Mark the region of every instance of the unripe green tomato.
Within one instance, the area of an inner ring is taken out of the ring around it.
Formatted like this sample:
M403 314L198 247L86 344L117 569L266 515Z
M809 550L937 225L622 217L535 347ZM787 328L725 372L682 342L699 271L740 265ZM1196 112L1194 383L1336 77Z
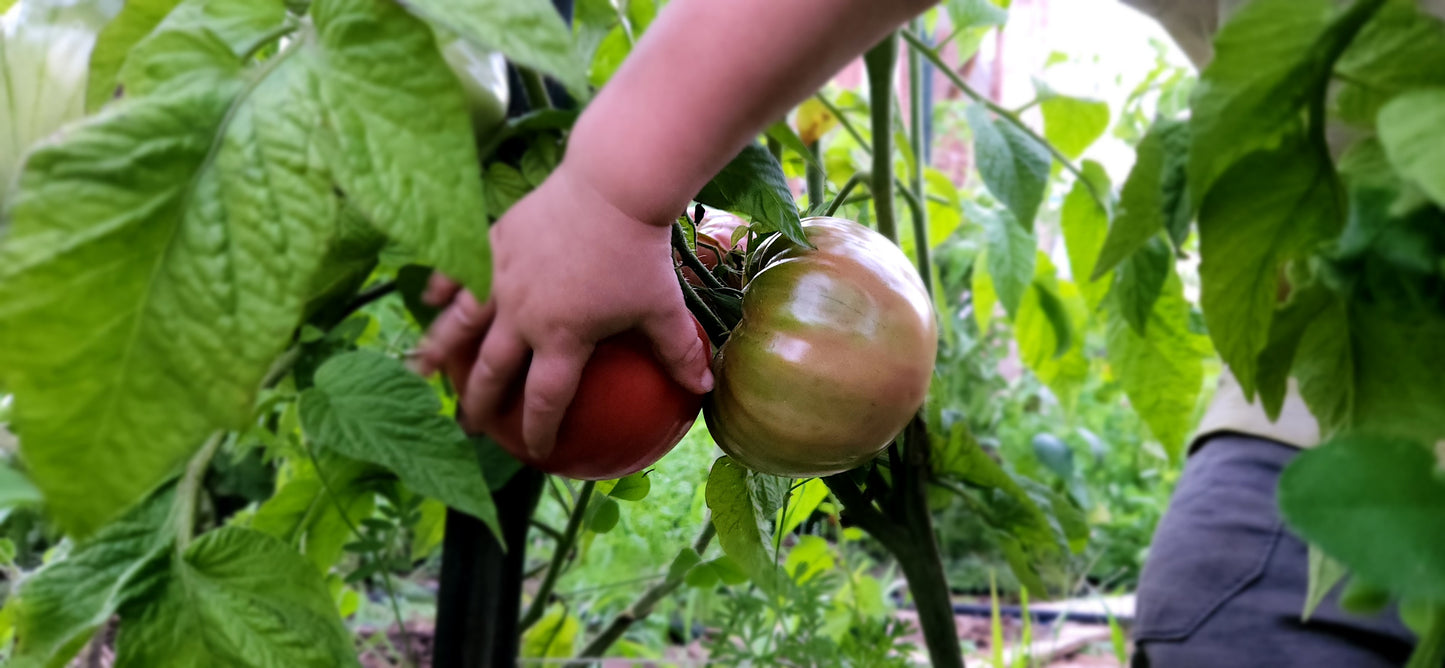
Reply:
M481 49L460 38L456 38L441 42L440 51L463 88L476 135L480 138L488 137L500 128L506 117L509 95L505 58L500 54Z
M704 415L715 442L736 461L758 472L797 477L823 476L849 470L872 459L902 430L925 401L938 347L934 310L916 270L896 245L861 224L838 218L809 218L802 225L815 250L776 240L770 243L768 263L743 290L742 318L715 360L716 387L704 402Z

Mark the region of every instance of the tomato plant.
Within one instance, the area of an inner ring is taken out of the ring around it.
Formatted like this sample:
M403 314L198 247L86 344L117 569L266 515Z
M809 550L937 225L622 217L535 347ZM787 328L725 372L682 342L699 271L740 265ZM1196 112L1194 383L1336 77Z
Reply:
M664 3L578 1L572 27L534 0L134 0L0 1L0 338L0 657L20 665L61 665L115 637L118 665L358 665L358 655L419 664L410 638L443 541L475 539L479 549L446 553L441 575L492 570L526 596L463 628L496 631L534 657L658 656L655 646L705 625L719 657L864 665L895 661L902 643L887 579L901 571L933 665L962 665L950 590L985 556L1033 599L1072 588L1098 562L1091 586L1132 570L1208 394L1207 382L1225 368L1271 412L1296 385L1327 441L1300 456L1281 481L1280 502L1290 526L1318 546L1317 594L1351 573L1352 606L1395 601L1421 636L1416 665L1440 665L1445 639L1445 579L1438 552L1441 498L1437 445L1445 436L1441 240L1445 187L1436 145L1445 132L1445 23L1406 0L1251 0L1231 15L1198 77L1162 56L1122 100L1085 99L1046 85L1009 104L970 85L968 59L1015 8L990 0L946 3L867 54L864 87L831 86L759 136L694 197L719 213L673 239L688 304L722 355L710 416L726 457L700 428L659 461L698 409L658 378L643 346L623 341L599 351L596 412L644 418L653 428L623 439L646 453L573 437L541 468L598 481L544 480L504 450L468 439L455 423L452 387L410 375L401 360L423 334L419 278L439 269L484 297L491 277L486 227L558 165L577 110L546 108L548 78L581 103L613 74ZM845 340L817 335L825 287L909 311L903 335ZM514 65L534 110L503 121L495 56ZM814 215L845 217L873 230L853 251L832 244ZM967 132L968 160L945 163L929 127ZM926 102L928 67L961 96ZM1128 166L1093 146L1128 143ZM778 436L801 424L830 442ZM644 384L663 399L622 401Z
M742 316L716 360L717 387L704 404L709 429L721 448L744 466L766 473L796 477L831 475L854 468L876 456L902 429L924 402L934 366L937 336L934 311L915 269L897 247L876 232L851 221L834 218L807 218L801 224L813 248L801 248L778 236L761 253L765 264L744 290Z

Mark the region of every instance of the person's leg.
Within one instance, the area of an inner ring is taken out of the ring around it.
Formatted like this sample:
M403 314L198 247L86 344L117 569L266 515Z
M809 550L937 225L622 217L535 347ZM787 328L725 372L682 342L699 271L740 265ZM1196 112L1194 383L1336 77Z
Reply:
M1171 504L1156 532L1137 592L1135 668L1207 668L1243 666L1368 668L1403 665L1413 644L1412 636L1391 611L1375 617L1354 616L1339 610L1333 591L1307 623L1300 620L1308 582L1307 545L1285 528L1276 507L1275 492L1280 472L1297 451L1280 443L1242 436L1226 435L1212 438L1189 459Z

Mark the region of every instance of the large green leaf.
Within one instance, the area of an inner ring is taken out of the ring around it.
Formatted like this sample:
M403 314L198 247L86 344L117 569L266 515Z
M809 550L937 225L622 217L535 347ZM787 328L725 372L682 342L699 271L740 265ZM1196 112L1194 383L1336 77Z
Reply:
M991 118L988 111L981 105L970 106L967 113L969 125L974 135L974 151L978 172L989 191L1012 212L1017 224L1031 231L1047 185L1052 158L1046 147L1010 123Z
M127 0L120 11L100 32L90 55L89 76L84 102L86 110L95 111L114 97L117 87L119 74L132 48L143 39L179 4L181 0Z
M1115 307L1133 329L1142 335L1146 331L1156 301L1160 296L1167 278L1173 273L1173 255L1167 244L1157 236L1130 254L1125 262L1118 267L1112 293Z
M1192 217L1188 197L1180 190L1184 187L1183 158L1188 152L1188 125L1177 121L1158 121L1138 145L1136 161L1122 187L1118 211L1091 275L1097 280L1166 228L1178 242Z
M1378 13L1367 23L1336 64L1338 92L1334 103L1340 115L1349 122L1367 126L1374 125L1377 113L1382 105L1401 93L1414 88L1445 85L1445 21L1426 12L1423 5L1415 0L1387 0Z
M18 644L13 658L17 668L58 668L66 665L97 629L113 616L125 600L123 590L151 561L163 557L172 545L172 535L166 529L175 495L167 491L158 494L72 549L68 555L53 561L23 582L20 588L17 626Z
M116 664L120 668L170 665L199 666L314 667L359 666L350 635L343 625L322 575L298 554L273 537L241 527L226 527L203 535L183 551L158 562L141 578L131 584L130 601L122 607Z
M500 537L496 510L474 448L454 419L441 414L442 404L429 384L398 361L377 352L361 351L334 356L317 370L314 387L305 391L300 398L301 420L307 436L315 443L352 458L375 463L394 471L408 487L479 518Z
M1249 396L1254 392L1258 356L1266 345L1278 295L1279 271L1283 262L1297 256L1313 244L1333 236L1340 228L1343 216L1339 188L1328 156L1319 148L1300 138L1271 151L1253 154L1233 166L1211 191L1199 213L1202 302L1206 323L1217 348Z
M1065 319L1072 332L1085 332L1088 318L1087 306L1074 283L1057 281L1055 268L1044 253L1036 251L1037 270L1031 282L1034 287L1025 293L1014 321L1014 336L1019 348L1019 357L1038 379L1050 388L1065 406L1071 407L1089 371L1089 364L1077 336L1066 342L1061 335L1059 321ZM1049 304L1050 299L1056 300L1057 304Z
M1397 315L1368 304L1337 302L1321 310L1300 341L1294 371L1299 380L1301 393L1326 434L1357 430L1433 443L1445 438L1445 413L1438 408L1445 403L1445 350L1438 343L1445 339L1445 318L1433 315L1400 320Z
M1391 589L1394 593L1445 600L1445 559L1441 558L1440 536L1445 535L1445 482L1438 473L1438 463L1429 446L1411 441L1353 435L1335 439L1296 458L1281 476L1279 498L1284 515L1295 530L1371 583Z
M1094 198L1094 191L1107 198L1111 191L1108 175L1098 162L1086 161L1081 165L1087 181L1081 179L1076 181L1064 199L1060 215L1060 223L1068 254L1070 274L1077 283L1090 312L1096 309L1110 289L1112 276L1109 272L1097 279L1091 279L1096 261L1103 247L1109 228L1110 212ZM1093 192L1089 189L1088 183L1093 183Z
M388 476L377 466L324 451L316 459L319 470L308 457L291 461L278 478L278 486L274 495L260 506L250 520L249 527L279 539L298 550L324 574L342 557L344 545L352 540L351 527L357 525L375 510L376 479Z
M1423 190L1437 205L1445 206L1445 144L1441 143L1445 135L1445 88L1431 88L1410 92L1395 98L1380 110L1378 120L1378 131L1381 142L1391 162L1402 175Z
M746 147L711 180L696 197L697 201L708 206L741 214L750 220L762 231L777 231L796 243L811 246L803 232L797 208L779 162L761 145L754 143Z
M327 133L314 140L335 174L340 187L366 218L390 237L405 244L425 262L460 281L478 295L487 295L490 279L490 256L480 168L463 94L434 43L431 30L391 0L318 0L311 6L319 37L317 81Z
M1167 280L1148 314L1148 326L1142 330L1133 326L1123 311L1130 307L1116 298L1108 310L1108 329L1107 352L1110 365L1134 408L1173 459L1178 458L1193 427L1194 410L1203 384L1203 352L1208 345L1189 329L1190 306L1184 297L1182 282L1172 271L1166 271Z
M0 462L0 510L22 505L39 505L42 500L39 490L21 473L5 463ZM0 439L7 438L0 426Z
M479 46L499 51L514 62L553 76L579 99L585 99L589 92L584 64L576 49L571 31L551 3L544 0L414 0L405 4L408 8Z
M248 415L256 387L299 319L313 269L326 248L337 208L325 170L314 152L302 150L320 130L320 116L302 60L288 58L239 98L242 82L233 78L202 80L120 105L31 156L12 212L13 228L0 253L0 367L16 396L16 420L23 427L22 453L58 520L67 528L85 534L127 507L172 471L213 428L239 425Z
M1012 214L1006 211L986 209L966 202L965 207L967 218L983 226L986 246L985 264L994 290L1010 317L1015 317L1034 277L1035 270L1036 242L1032 234L1017 224ZM975 271L980 271L984 267L977 267Z
M115 0L88 0L66 3L26 0L12 7L0 17L0 129L0 213L5 209L8 194L25 153L35 142L50 135L65 123L83 115L86 78L86 59L101 27L118 8ZM0 233L5 228L0 219Z
M711 512L718 539L725 552L761 586L770 586L774 579L774 559L769 550L770 534L766 525L777 511L776 505L770 513L763 513L755 493L754 484L750 479L753 474L727 457L720 457L714 464L708 476L705 494L706 503Z
M1270 326L1268 343L1260 354L1258 363L1257 382L1261 403L1271 420L1278 419L1288 388L1288 382L1299 345L1308 327L1333 300L1333 294L1321 285L1315 284L1294 290L1288 303L1275 314Z
M1060 96L1045 99L1040 105L1044 123L1044 137L1069 158L1077 158L1102 135L1109 125L1110 111L1107 102Z
M1298 125L1305 107L1323 96L1336 58L1383 0L1360 0L1342 14L1334 0L1256 0L1241 7L1215 37L1215 55L1193 92L1191 124L1192 145L1188 168L1189 192L1196 202L1200 202L1231 165L1248 154L1274 144L1282 133Z
M183 0L146 36L130 48L118 75L120 84L127 96L147 95L160 87L184 78L216 76L212 69L220 69L223 75L239 68L247 56L260 46L274 40L286 21L286 8L281 0L259 0L251 2L238 2L234 0Z

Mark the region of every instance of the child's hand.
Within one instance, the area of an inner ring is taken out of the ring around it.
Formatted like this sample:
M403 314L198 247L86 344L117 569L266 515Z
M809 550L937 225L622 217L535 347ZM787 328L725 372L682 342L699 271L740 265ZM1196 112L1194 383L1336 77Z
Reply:
M446 371L458 389L464 428L485 433L495 419L501 402L516 380L526 376L522 434L529 450L540 456L552 448L561 419L576 390L580 375L597 341L626 330L639 329L653 341L657 357L681 385L701 394L713 387L708 356L683 301L672 262L669 221L643 222L618 208L564 163L546 182L506 213L492 228L493 280L491 296L482 303L444 279L434 280L425 297L437 305L451 303L432 326L417 355L421 372Z

